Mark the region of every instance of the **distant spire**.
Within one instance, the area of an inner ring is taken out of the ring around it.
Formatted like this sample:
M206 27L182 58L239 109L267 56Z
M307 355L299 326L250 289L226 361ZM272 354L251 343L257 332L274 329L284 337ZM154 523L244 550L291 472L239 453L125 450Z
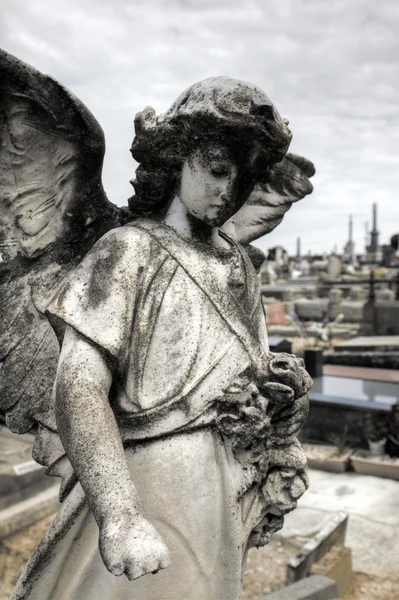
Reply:
M300 259L301 257L301 238L299 237L297 237L297 259Z
M353 219L352 215L349 215L348 230L348 240L344 247L344 254L343 258L345 263L354 264L355 262L354 244L353 239Z
M373 203L372 208L372 221L373 225L372 229L370 233L370 241L369 245L367 249L369 254L374 256L369 256L372 258L372 262L378 262L379 260L380 249L379 246L379 233L377 227L377 203Z
M373 226L372 230L373 232L377 232L377 203L373 203Z

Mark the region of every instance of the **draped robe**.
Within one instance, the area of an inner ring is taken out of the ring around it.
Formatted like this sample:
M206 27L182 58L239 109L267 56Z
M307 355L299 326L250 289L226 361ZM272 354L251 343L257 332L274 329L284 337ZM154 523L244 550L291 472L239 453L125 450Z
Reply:
M230 251L221 251L187 241L163 224L143 219L108 233L94 246L49 308L50 312L104 351L113 365L113 383L109 397L125 447L126 459L146 516L158 530L171 551L171 566L155 575L147 575L133 582L111 575L102 563L98 548L98 529L79 482L69 492L49 530L32 556L12 595L12 600L98 600L239 600L248 537L262 517L256 494L240 496L245 470L228 442L215 428L215 400L242 373L250 368L252 357L267 349L267 336L257 277L245 252L230 239Z

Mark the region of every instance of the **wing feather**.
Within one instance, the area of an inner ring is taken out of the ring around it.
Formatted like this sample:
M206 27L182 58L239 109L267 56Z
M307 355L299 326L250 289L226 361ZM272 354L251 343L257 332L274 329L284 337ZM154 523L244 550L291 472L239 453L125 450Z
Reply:
M85 223L92 222L98 215L114 217L117 210L106 198L101 181L101 175L105 146L102 128L87 108L70 92L53 79L0 49L0 247L4 260L11 260L19 255L29 258L35 258L48 251L58 242L67 243L72 228L76 231L78 221L83 232Z
M313 164L305 158L292 154L287 154L283 160L272 168L268 182L257 184L246 203L222 228L244 246L270 232L281 223L285 214L293 204L313 191L313 187L309 179L314 175L315 171Z
M0 409L10 430L22 434L34 427L38 432L35 449L37 460L51 468L54 462L61 460L62 446L57 436L54 412L51 402L51 393L58 362L62 332L55 331L46 314L47 305L63 284L66 274L72 271L99 238L108 230L120 224L121 211L107 200L101 181L102 166L105 148L103 131L89 110L70 92L54 80L0 49L0 253L4 260L0 268Z

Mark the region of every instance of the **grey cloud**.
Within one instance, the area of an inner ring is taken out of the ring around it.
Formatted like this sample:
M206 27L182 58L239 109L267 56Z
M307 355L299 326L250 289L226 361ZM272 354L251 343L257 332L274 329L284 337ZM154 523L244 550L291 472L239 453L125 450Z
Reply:
M304 247L320 251L345 243L348 213L354 213L356 242L359 249L363 246L364 221L369 220L371 203L378 200L380 208L380 228L384 242L399 228L399 205L397 200L399 184L398 154L399 130L399 4L393 0L280 0L147 0L143 2L127 2L123 0L57 0L21 0L3 4L0 22L0 43L4 48L57 78L87 104L104 128L108 147L105 164L104 180L110 198L121 205L132 192L127 180L133 176L134 165L128 151L133 134L134 114L150 103L159 111L165 110L182 90L195 81L213 75L224 74L255 82L268 93L282 114L290 119L294 136L292 150L311 158L316 164L315 193L292 208L279 228L258 244L264 248L280 243L294 252L296 237L300 231Z

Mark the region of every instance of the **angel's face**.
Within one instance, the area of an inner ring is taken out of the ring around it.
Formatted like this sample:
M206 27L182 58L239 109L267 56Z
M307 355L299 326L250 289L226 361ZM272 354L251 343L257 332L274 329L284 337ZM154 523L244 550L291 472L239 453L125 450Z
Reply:
M213 227L219 227L234 214L238 211L247 198L251 190L247 193L243 188L243 171L226 146L215 144L210 144L197 150L185 161L182 171L179 197L189 213L194 217Z

